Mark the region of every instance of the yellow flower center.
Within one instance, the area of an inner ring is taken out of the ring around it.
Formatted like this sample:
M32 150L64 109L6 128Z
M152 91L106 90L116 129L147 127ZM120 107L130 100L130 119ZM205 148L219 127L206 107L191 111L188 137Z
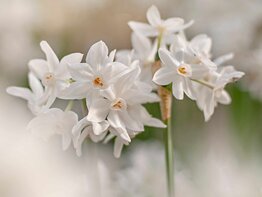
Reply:
M93 85L96 87L101 88L104 86L104 83L101 77L96 77L93 81Z
M54 85L55 82L55 78L54 74L49 72L50 73L46 73L43 78L42 81L42 83L46 86Z
M117 110L122 110L127 108L127 106L125 100L124 100L120 98L116 99L115 101L113 101L111 105L112 109Z
M190 65L185 64L181 64L177 69L178 74L179 74L183 76L190 77L192 75L192 71Z

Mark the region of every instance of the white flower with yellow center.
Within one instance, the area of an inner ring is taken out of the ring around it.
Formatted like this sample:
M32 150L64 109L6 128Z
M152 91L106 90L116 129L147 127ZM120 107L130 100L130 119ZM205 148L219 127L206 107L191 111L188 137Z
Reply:
M46 108L49 108L53 103L57 96L62 98L65 90L69 85L69 81L71 77L70 73L68 72L67 65L70 64L77 63L81 62L83 55L80 53L73 53L63 57L60 62L59 60L54 52L51 48L46 41L42 41L40 44L42 50L46 56L46 60L40 59L34 59L29 62L29 67L32 72L41 80L45 88L45 94L42 99L44 100L47 98Z
M67 90L66 98L77 99L81 99L85 98L88 94L92 94L92 92L96 92L103 89L107 88L112 82L113 84L114 79L127 69L127 66L117 62L112 61L114 60L115 51L112 51L108 56L108 49L106 45L103 41L99 41L90 47L89 51L88 51L86 59L86 63L70 64L68 67L71 75L74 81Z
M26 100L29 108L34 115L36 115L41 112L44 111L44 103L41 103L45 101L42 99L44 95L44 89L41 83L36 77L33 73L30 72L28 75L29 83L31 90L27 88L19 87L8 87L7 89L7 93L9 93L11 95L19 97Z
M93 94L87 97L87 105L89 112L87 117L87 121L99 123L106 120L109 124L109 130L112 136L116 136L118 140L117 139L118 145L121 141L122 145L131 142L131 138L133 135L144 131L144 125L159 127L166 127L160 120L153 118L149 115L145 109L141 104L143 104L151 101L152 96L141 91L134 83L138 78L140 70L138 65L132 69L129 69L129 71L117 79L114 84L103 90L100 90L100 94ZM116 153L115 156L119 156Z
M201 65L192 63L195 57L184 51L176 51L174 54L165 49L159 49L159 55L162 62L162 66L154 75L153 80L156 84L161 85L167 85L172 83L172 90L174 97L180 100L184 99L184 93L190 98L194 100L195 98L195 92L193 88L191 79L196 79L202 76L209 71L208 67Z
M169 37L173 35L175 33L185 29L192 25L193 21L188 22L190 23L185 24L183 19L178 17L174 18L170 18L165 20L161 19L160 13L159 12L156 6L153 5L148 9L147 14L147 19L149 23L149 24L138 22L130 21L128 24L133 31L148 37L158 37L158 36L162 37L164 41L169 39Z

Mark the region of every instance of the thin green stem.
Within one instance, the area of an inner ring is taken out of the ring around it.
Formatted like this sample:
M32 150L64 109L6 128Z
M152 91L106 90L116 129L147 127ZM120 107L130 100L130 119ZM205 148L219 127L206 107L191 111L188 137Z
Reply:
M162 91L159 91L159 94L160 98L161 98L160 105L162 114L162 118L165 123L167 126L163 133L163 138L165 146L165 151L166 169L167 185L168 193L168 197L174 197L174 175L175 177L174 168L174 149L172 133L172 129L171 125L172 119L171 115L172 111L172 94L170 93L169 86L165 86L167 87L163 87L164 88L167 92L163 94L161 93ZM162 39L163 35L163 32L160 32L159 36L157 38L157 51L155 55L155 62L160 61L160 56L159 58L158 50L161 46ZM160 89L158 90L161 90L162 87L159 87Z
M168 197L174 197L174 150L172 130L172 126L171 124L172 120L171 115L165 122L167 126L167 127L164 132L165 153L166 165L167 180L168 188Z
M82 101L81 105L82 104L81 110L82 108L82 113L85 117L88 113L87 108L86 99L82 99L81 103Z
M65 109L65 111L70 111L72 108L74 104L74 101L72 100L71 99L68 103L68 104Z

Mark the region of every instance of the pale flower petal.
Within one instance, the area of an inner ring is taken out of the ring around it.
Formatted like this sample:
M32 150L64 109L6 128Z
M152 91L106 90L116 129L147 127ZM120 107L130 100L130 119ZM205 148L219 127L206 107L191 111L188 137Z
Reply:
M129 27L135 32L143 35L149 37L153 37L158 35L158 31L153 27L145 23L136 22L132 21L131 21L129 22L128 23Z
M146 16L147 14L147 19L148 21L151 25L156 27L156 26L160 25L162 21L161 22L161 17L157 7L153 5L148 9Z
M102 66L107 61L108 57L108 49L106 45L103 41L99 41L91 46L87 54L86 61L88 64L92 66L92 68L96 69L98 66Z
M58 64L59 64L59 60L56 55L52 49L46 41L41 41L40 46L42 50L45 54L47 59L48 65L50 72L53 72Z
M154 75L152 80L157 84L160 85L167 85L171 83L174 79L176 76L176 72L174 71L172 72L169 68L165 67L161 67L159 70L158 69Z

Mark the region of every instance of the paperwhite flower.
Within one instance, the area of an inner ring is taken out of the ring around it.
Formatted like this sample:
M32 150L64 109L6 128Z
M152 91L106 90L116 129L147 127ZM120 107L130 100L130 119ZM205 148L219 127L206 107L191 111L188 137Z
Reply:
M86 63L72 64L68 66L70 72L74 81L67 90L66 97L74 99L81 99L86 98L87 94L91 94L100 90L100 89L104 89L108 87L113 82L116 77L126 70L127 70L127 66L117 62L113 62L115 51L113 51L108 55L108 49L106 45L103 41L100 41L91 46L86 58Z
M184 97L184 93L190 98L194 100L195 98L195 93L193 89L191 79L195 79L199 78L209 71L209 68L203 65L199 64L199 62L195 63L195 57L185 51L176 51L172 53L165 49L159 49L159 55L162 62L162 67L158 70L156 72L152 80L159 85L167 85L172 83L172 90L173 94L177 99L182 100Z
M150 101L152 96L143 92L132 83L139 77L140 70L138 65L127 73L119 78L117 81L106 89L100 91L100 95L93 94L91 97L87 97L87 104L89 111L87 118L88 121L98 123L107 120L110 126L109 130L111 133L111 137L116 136L116 142L114 154L119 158L123 143L127 145L131 141L131 137L140 132L144 131L144 125L159 127L165 127L165 125L160 121L158 119L152 118L141 104L145 103Z
M35 134L39 136L45 140L48 140L51 136L56 135L61 135L62 137L62 145L64 150L66 150L70 145L72 137L72 131L73 127L77 124L78 118L77 114L71 111L69 111L65 112L60 109L56 108L52 108L40 114L33 119L32 119L28 125L28 129Z
M109 125L107 121L102 121L98 123L96 122L92 122L88 121L86 117L85 117L79 121L73 128L72 130L74 147L75 147L77 155L80 156L82 155L82 149L81 151L82 144L87 137L88 137L94 142L98 142L104 139L107 133Z
M133 31L148 37L156 37L160 35L164 40L168 40L170 36L171 36L175 33L185 29L186 28L192 25L193 21L190 22L186 24L184 24L184 20L181 18L170 18L165 20L161 19L160 13L159 12L156 6L153 5L148 9L147 14L147 19L149 23L149 24L138 22L130 21L128 24Z
M204 82L208 85L197 84L193 84L196 86L197 91L197 104L200 109L204 112L205 121L208 121L213 113L214 113L214 109L217 105L218 103L225 104L230 104L231 100L230 96L224 89L226 85L227 84L235 81L242 77L245 73L238 71L236 71L233 66L227 66L222 68L220 72L210 72L207 76L203 78Z
M183 34L179 34L174 37L174 40L170 48L170 51L174 54L179 53L182 55L187 57L189 62L193 64L202 64L211 69L214 70L218 67L217 66L216 64L210 60L211 56L210 50L211 51L212 42L211 38L204 34L202 34L195 36L192 40L188 41L186 39L184 35Z
M32 72L41 80L45 88L45 96L48 100L46 104L48 108L52 105L56 97L63 97L63 92L69 85L69 80L71 77L69 71L68 73L67 65L70 64L77 63L81 62L83 55L84 54L78 53L73 53L63 57L60 62L59 60L52 49L51 48L46 41L42 41L40 44L42 50L45 54L46 56L46 60L40 59L34 59L29 62L29 67Z
M42 107L43 103L40 102L44 94L44 90L42 85L40 81L30 72L28 75L29 83L31 90L27 88L19 87L8 87L7 90L8 93L14 96L20 97L21 98L27 100L27 104L29 108L34 115L36 115L45 109L46 108Z
M131 50L122 50L117 52L116 55L116 60L130 67L135 60L139 60L139 64L141 69L140 77L139 78L141 81L146 83L153 88L155 88L155 84L152 81L153 73L152 69L152 65L155 59L155 56L157 52L157 42L152 43L150 39L140 34L134 33L132 33L131 40L133 49Z

